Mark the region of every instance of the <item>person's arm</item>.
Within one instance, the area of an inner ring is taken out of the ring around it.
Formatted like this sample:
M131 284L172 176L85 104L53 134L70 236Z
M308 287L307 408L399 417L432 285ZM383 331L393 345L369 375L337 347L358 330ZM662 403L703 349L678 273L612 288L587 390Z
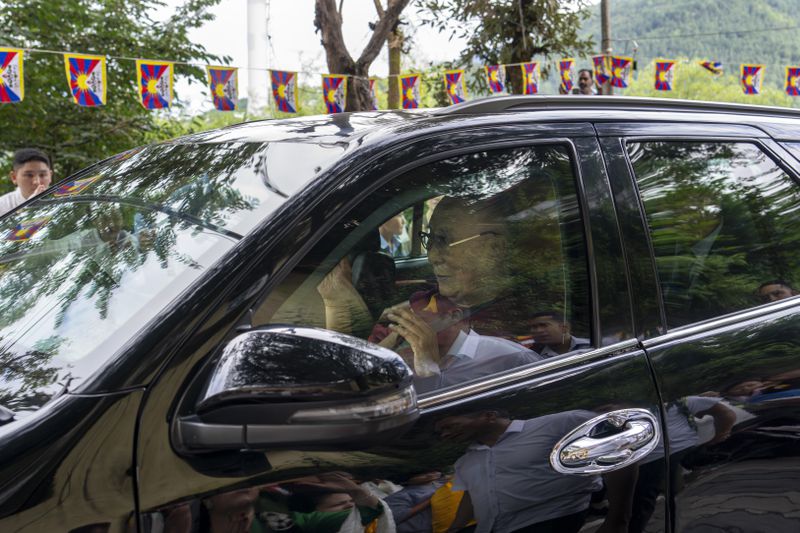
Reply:
M608 512L603 523L596 533L626 533L632 516L632 504L639 473L639 465L636 463L630 466L603 475L607 498L609 503Z
M722 442L730 437L731 431L736 421L736 414L732 409L721 403L717 403L708 409L698 413L697 416L712 415L714 422L715 432L714 437L706 443L712 445Z
M352 284L352 270L349 260L345 257L323 279L318 285L317 289L324 303L325 313L326 329L348 334L353 334L358 330L371 327L372 321L368 307L361 296Z
M448 533L454 533L466 527L473 518L474 516L473 506L468 491L464 491L463 496L460 502L453 521L448 529Z

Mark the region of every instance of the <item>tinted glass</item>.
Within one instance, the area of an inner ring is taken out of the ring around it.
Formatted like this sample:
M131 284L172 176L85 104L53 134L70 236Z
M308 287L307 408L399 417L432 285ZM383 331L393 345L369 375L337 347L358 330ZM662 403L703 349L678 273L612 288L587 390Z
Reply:
M588 281L584 241L575 190L575 180L568 151L563 147L546 146L476 153L452 158L410 171L374 193L319 244L255 313L254 322L309 325L361 336L398 352L416 370L418 392L431 391L590 346ZM411 262L386 250L386 224L407 228L412 206L423 206L420 239L423 253Z
M646 142L627 144L646 213L669 327L675 327L725 314L774 299L768 295L776 285L787 284L786 295L791 296L794 292L790 284L800 276L800 263L796 260L800 246L800 196L797 183L755 144L715 142Z
M114 356L118 349L247 233L343 151L343 146L288 143L261 144L230 143L193 145L165 144L128 152L94 167L36 199L31 205L4 218L0 224L0 404L17 411L36 408L60 391L73 390ZM298 166L289 164L288 159L304 161Z

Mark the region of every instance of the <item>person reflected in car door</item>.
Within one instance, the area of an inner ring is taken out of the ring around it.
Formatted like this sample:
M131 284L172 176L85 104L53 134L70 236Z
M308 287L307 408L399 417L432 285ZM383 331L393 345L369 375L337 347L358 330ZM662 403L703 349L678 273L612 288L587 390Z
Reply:
M529 347L544 358L553 357L578 350L591 348L591 343L589 339L576 337L571 334L571 325L562 314L556 311L543 311L532 314L530 324L532 337L528 343L521 339L521 344Z
M761 284L758 289L758 295L762 302L768 303L792 297L798 294L798 293L789 282L782 280L771 280Z
M442 439L469 443L467 450L456 462L453 489L466 491L449 531L455 532L463 529L473 517L477 522L475 533L501 532L538 533L569 533L579 531L584 525L592 494L603 488L600 476L571 476L556 472L549 463L550 453L563 435L594 416L593 412L577 410L561 412L525 420L513 419L507 412L500 410L483 410L465 414L449 416L437 421L435 428ZM631 466L604 475L608 492L609 508L601 531L625 531L630 514L630 507L637 470Z

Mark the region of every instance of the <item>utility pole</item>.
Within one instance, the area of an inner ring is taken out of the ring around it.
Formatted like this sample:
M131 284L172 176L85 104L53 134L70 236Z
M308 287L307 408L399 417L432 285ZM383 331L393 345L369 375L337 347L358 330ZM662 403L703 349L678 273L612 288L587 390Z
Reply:
M611 32L610 27L611 23L610 10L610 0L601 0L601 39L602 53L605 57L606 65L609 65L612 51L611 38ZM607 95L613 95L613 88L608 80L607 82L600 87L600 94Z
M398 25L389 36L387 41L389 60L388 97L388 109L400 109L400 96L399 77L401 70L401 58L402 48L404 41L404 35Z

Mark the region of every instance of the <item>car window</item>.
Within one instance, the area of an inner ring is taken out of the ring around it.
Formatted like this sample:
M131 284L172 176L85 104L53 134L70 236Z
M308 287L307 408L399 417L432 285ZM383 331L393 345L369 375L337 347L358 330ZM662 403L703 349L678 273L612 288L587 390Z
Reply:
M678 327L795 294L793 286L800 274L797 254L800 249L800 196L797 183L755 144L742 142L635 142L627 145L646 214L664 303L668 327Z
M575 177L567 148L556 145L481 152L447 159L415 169L381 187L345 217L254 312L254 323L283 323L314 326L359 336L397 351L414 369L419 392L436 390L590 346L588 278L584 239L575 189ZM422 252L414 259L402 246L417 237ZM397 235L391 250L385 246Z
M233 143L163 144L130 151L108 160L60 184L0 221L0 404L19 412L36 409L60 391L74 390L115 357L119 349L259 223L344 151L341 146L306 143ZM282 160L291 154L296 161L302 151L304 164L292 168Z

